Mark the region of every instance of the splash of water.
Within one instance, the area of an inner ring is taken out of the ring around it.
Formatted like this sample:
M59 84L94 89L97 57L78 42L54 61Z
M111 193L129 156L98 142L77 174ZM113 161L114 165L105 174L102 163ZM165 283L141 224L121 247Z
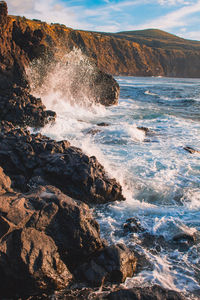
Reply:
M69 103L73 105L86 106L94 104L94 88L91 83L92 83L97 73L97 69L94 62L82 53L81 49L74 48L71 52L65 54L57 60L48 60L38 59L32 62L32 64L26 69L26 73L31 86L32 93L37 97L41 97L45 105L50 109L59 110L63 103Z

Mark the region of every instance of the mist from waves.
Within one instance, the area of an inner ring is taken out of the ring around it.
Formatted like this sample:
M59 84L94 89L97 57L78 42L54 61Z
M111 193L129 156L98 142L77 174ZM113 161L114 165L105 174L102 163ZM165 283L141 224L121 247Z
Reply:
M127 279L125 283L127 287L156 284L160 284L164 287L181 291L195 291L200 292L200 196L200 154L191 155L182 148L186 145L200 150L200 82L196 79L117 77L121 89L119 105L107 108L100 105L95 105L86 90L81 94L80 99L67 92L63 92L63 86L68 85L73 76L68 68L60 65L52 69L39 88L35 84L34 91L35 95L40 96L47 108L56 111L57 117L55 124L46 126L40 132L57 140L66 139L70 141L72 145L80 147L89 155L95 155L104 166L109 174L117 179L122 184L126 201L95 207L94 213L101 227L102 236L107 238L110 242L124 242L137 251L144 263L144 269L132 278ZM127 219L135 216L145 231L136 233L124 232L123 225ZM173 238L181 234L195 237L193 243L186 239L180 240L180 243L174 243ZM75 57L77 65L85 63L81 53L74 53L70 56ZM144 131L137 129L141 126L151 128L150 134L146 136ZM99 126L103 122L110 126ZM96 134L91 134L93 129Z

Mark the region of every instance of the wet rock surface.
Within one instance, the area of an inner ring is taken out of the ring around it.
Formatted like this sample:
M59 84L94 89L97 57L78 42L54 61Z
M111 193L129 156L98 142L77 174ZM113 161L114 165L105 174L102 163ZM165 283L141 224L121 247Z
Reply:
M192 148L193 147L187 147L189 146L183 148L183 149L191 154L196 154L196 153L200 154L200 151Z
M3 294L12 296L17 293L28 294L36 293L47 290L51 290L63 288L69 283L72 278L71 274L60 258L54 241L47 235L33 228L25 228L23 229L17 229L6 235L0 242L0 278L2 287L1 290L1 295Z
M112 245L105 248L98 253L96 255L91 261L79 267L76 271L76 276L84 281L89 282L93 286L100 286L106 282L115 283L119 283L124 282L127 277L132 277L134 274L136 268L137 260L132 252L123 244L118 244L116 245Z
M9 88L2 89L4 88L0 87L0 120L6 120L11 122L16 125L23 126L42 127L49 122L55 121L56 113L52 111L46 109L42 102L40 98L36 98L30 94L29 89L15 85Z
M135 233L140 232L144 232L145 230L142 226L140 222L137 218L130 218L125 221L127 222L123 224L123 227L126 232L131 232Z
M18 194L14 192L11 194L4 194L0 196L0 279L5 290L1 289L1 293L7 295L15 295L16 293L29 294L39 293L45 290L49 292L66 287L73 277L71 273L76 265L81 263L86 258L105 246L103 242L100 238L100 232L98 223L94 220L87 205L71 198L65 195L59 190L51 186L40 187L28 194Z
M67 141L63 141L57 142L47 137L40 134L32 135L29 132L22 129L16 129L11 123L5 122L0 123L0 164L4 169L5 173L11 177L14 187L22 191L27 191L32 186L50 184L59 188L68 195L76 199L91 203L104 203L117 200L124 200L122 193L122 189L119 183L115 179L109 178L105 171L104 167L100 164L94 156L90 157L86 155L78 148L70 146Z

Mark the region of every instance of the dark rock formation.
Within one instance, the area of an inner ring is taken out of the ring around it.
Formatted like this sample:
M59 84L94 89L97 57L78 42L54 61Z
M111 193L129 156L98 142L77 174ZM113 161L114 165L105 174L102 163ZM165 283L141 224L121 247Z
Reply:
M91 261L79 267L76 271L77 277L89 283L94 286L101 286L105 282L115 283L119 283L124 282L127 277L132 277L135 271L136 267L137 260L134 255L124 244L118 244L107 247L98 253L96 255Z
M9 177L5 175L3 170L0 166L0 195L6 193L6 192L10 192L12 191L11 186L11 181Z
M105 242L101 240L99 226L92 216L88 206L63 194L60 190L52 186L41 186L25 194L20 194L15 192L0 194L0 268L1 296L10 297L18 295L23 296L37 295L43 292L49 294L56 290L62 289L71 283L74 276L90 285L98 286L104 282L119 283L124 281L126 277L134 274L136 266L136 259L131 251L125 246L120 244L107 247ZM11 184L7 177L8 186Z
M191 154L200 153L200 151L198 150L196 150L191 147L187 147L189 146L182 148Z
M125 231L133 232L135 233L139 232L143 232L145 229L141 226L140 221L136 218L130 218L126 220L126 223L124 223L123 227Z
M7 16L8 12L7 9L7 5L5 1L0 1L0 24L3 25L7 23Z
M110 125L109 123L101 122L102 123L97 123L97 127L98 126L106 127Z
M54 290L64 288L71 280L72 276L68 269L73 271L74 267L82 262L98 250L104 247L104 244L100 238L99 225L93 218L87 205L78 201L75 201L65 195L59 190L51 186L40 187L28 194L18 194L16 193L0 195L0 269L1 295L12 296L17 293L31 295L45 291L50 292Z
M68 267L72 269L79 264L96 251L102 248L104 245L100 238L100 232L99 225L92 217L89 209L87 205L79 201L76 201L65 195L59 190L51 186L44 186L46 187L41 187L35 191L27 195L28 201L35 209L35 211L25 225L30 226L35 228L40 231L44 231L48 235L52 237L56 244L59 252L63 260Z
M151 287L143 288L138 287L130 289L122 289L111 293L105 298L108 300L122 300L120 299L127 300L134 300L132 299L139 300L187 300L184 296L179 293L175 291L165 289L159 286L156 285Z
M95 100L95 102L107 106L118 104L118 100L120 91L119 85L116 81L112 76L105 73L106 72L98 71L92 83L92 95Z
M96 133L100 133L102 131L99 129L90 129L86 131L86 134L93 135L91 136L98 134Z
M14 85L13 87L7 88L4 89L2 85L0 88L0 120L6 120L11 122L16 125L25 126L41 127L51 121L51 122L55 120L56 114L55 112L45 110L45 106L42 103L41 98L36 98L31 95L28 90L19 86Z
M5 122L0 123L0 164L4 169L5 173L10 176L13 182L13 187L17 188L22 191L28 190L30 186L50 184L59 188L68 195L79 200L90 203L104 203L117 200L124 200L121 187L115 180L108 177L103 167L94 156L90 157L86 155L78 148L69 146L68 141L63 141L57 142L40 134L32 135L27 131L20 129L16 129L11 123Z
M51 291L65 287L69 283L72 278L71 274L60 258L55 243L50 237L39 231L33 228L26 228L22 229L17 229L6 235L0 242L0 270L1 292L1 297L4 293L7 297L10 293L11 297L16 293L20 293L28 295L44 291L44 290Z

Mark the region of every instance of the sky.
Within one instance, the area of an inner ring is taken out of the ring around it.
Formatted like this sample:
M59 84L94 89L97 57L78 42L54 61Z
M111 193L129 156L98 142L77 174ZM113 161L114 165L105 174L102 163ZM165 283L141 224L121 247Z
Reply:
M96 31L113 32L154 28L163 30L187 39L200 40L200 0L113 0L64 0L7 0L9 14L24 16L31 19L37 19L51 23L60 23L72 28L77 29Z

